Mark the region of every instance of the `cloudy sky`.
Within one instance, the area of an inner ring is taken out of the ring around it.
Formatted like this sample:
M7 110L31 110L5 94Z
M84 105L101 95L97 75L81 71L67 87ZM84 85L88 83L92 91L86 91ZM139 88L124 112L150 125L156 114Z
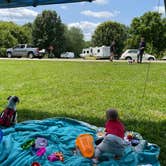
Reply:
M7 9L0 9L0 20L7 21L12 21L16 23L21 25L26 23L29 22L33 22L34 18L40 13L44 10L55 10L61 18L63 23L67 24L69 27L74 26L81 28L84 34L85 38L85 40L90 40L92 34L97 26L98 25L103 22L106 21L110 20L119 22L126 25L130 25L131 22L134 17L140 16L144 14L145 12L149 11L153 11L155 10L160 12L164 14L165 10L164 9L164 0L97 0L91 3L87 2L76 3L72 4L67 4L51 5L34 7Z

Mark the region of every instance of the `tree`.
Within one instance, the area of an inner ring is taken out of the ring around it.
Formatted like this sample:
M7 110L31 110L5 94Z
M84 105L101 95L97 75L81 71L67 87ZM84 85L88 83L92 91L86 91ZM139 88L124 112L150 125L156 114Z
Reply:
M27 43L29 39L27 38L29 38L28 34L25 33L24 29L20 26L12 22L0 22L0 39L1 37L0 43L0 47L9 48L7 47L12 47L17 44L20 43Z
M49 46L53 46L54 50L53 51L56 57L59 57L60 53L64 51L65 45L64 29L64 25L61 23L61 19L60 18L55 11L52 11L46 10L37 16L33 24L32 36L34 45L38 46L39 48L43 48L47 50L49 49Z
M161 14L160 14L156 12L148 12L143 15L144 16L134 18L132 21L131 26L129 31L130 35L126 43L126 48L138 48L138 45L141 37L144 37L147 44L146 51L153 54L157 54L157 55L166 48L166 19L161 17Z
M70 51L75 53L76 57L77 55L78 57L81 52L84 46L84 38L83 40L84 36L82 30L80 28L72 27L68 29L67 27L65 31L66 43L66 51Z
M124 43L127 37L127 28L122 24L115 22L109 21L101 24L97 27L92 37L92 42L93 46L101 46L103 45L110 46L113 40L117 41L116 42L117 48L117 53L119 54L121 53L124 46Z
M32 32L33 24L31 23L27 23L23 25L22 28L24 32L28 37L28 43L32 43Z

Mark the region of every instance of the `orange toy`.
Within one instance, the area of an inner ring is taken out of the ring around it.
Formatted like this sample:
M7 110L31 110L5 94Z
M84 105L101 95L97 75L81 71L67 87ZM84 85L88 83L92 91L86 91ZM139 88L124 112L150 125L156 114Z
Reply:
M88 158L92 158L94 154L94 148L93 144L94 140L92 136L89 134L82 134L78 136L76 140L76 146L80 151L83 156Z

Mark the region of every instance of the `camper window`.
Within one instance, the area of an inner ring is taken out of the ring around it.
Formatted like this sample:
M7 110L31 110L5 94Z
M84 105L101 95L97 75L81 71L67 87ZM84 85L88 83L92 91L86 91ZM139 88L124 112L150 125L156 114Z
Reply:
M86 52L89 54L89 51Z
M100 50L100 49L98 49L97 51L99 54Z

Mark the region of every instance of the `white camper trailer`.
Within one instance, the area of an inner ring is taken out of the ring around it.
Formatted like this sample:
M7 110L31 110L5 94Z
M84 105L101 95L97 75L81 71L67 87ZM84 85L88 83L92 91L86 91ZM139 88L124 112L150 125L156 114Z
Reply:
M100 47L92 47L84 49L83 48L81 55L80 53L80 57L84 58L88 56L92 56L96 58L96 59L109 58L110 56L110 47L104 46Z
M96 58L96 59L109 58L110 56L110 47L104 46L100 47L97 47L93 48L93 56L97 57Z
M80 57L85 58L87 56L93 56L93 48L91 47L89 48L87 48L83 49L81 55L80 53Z

